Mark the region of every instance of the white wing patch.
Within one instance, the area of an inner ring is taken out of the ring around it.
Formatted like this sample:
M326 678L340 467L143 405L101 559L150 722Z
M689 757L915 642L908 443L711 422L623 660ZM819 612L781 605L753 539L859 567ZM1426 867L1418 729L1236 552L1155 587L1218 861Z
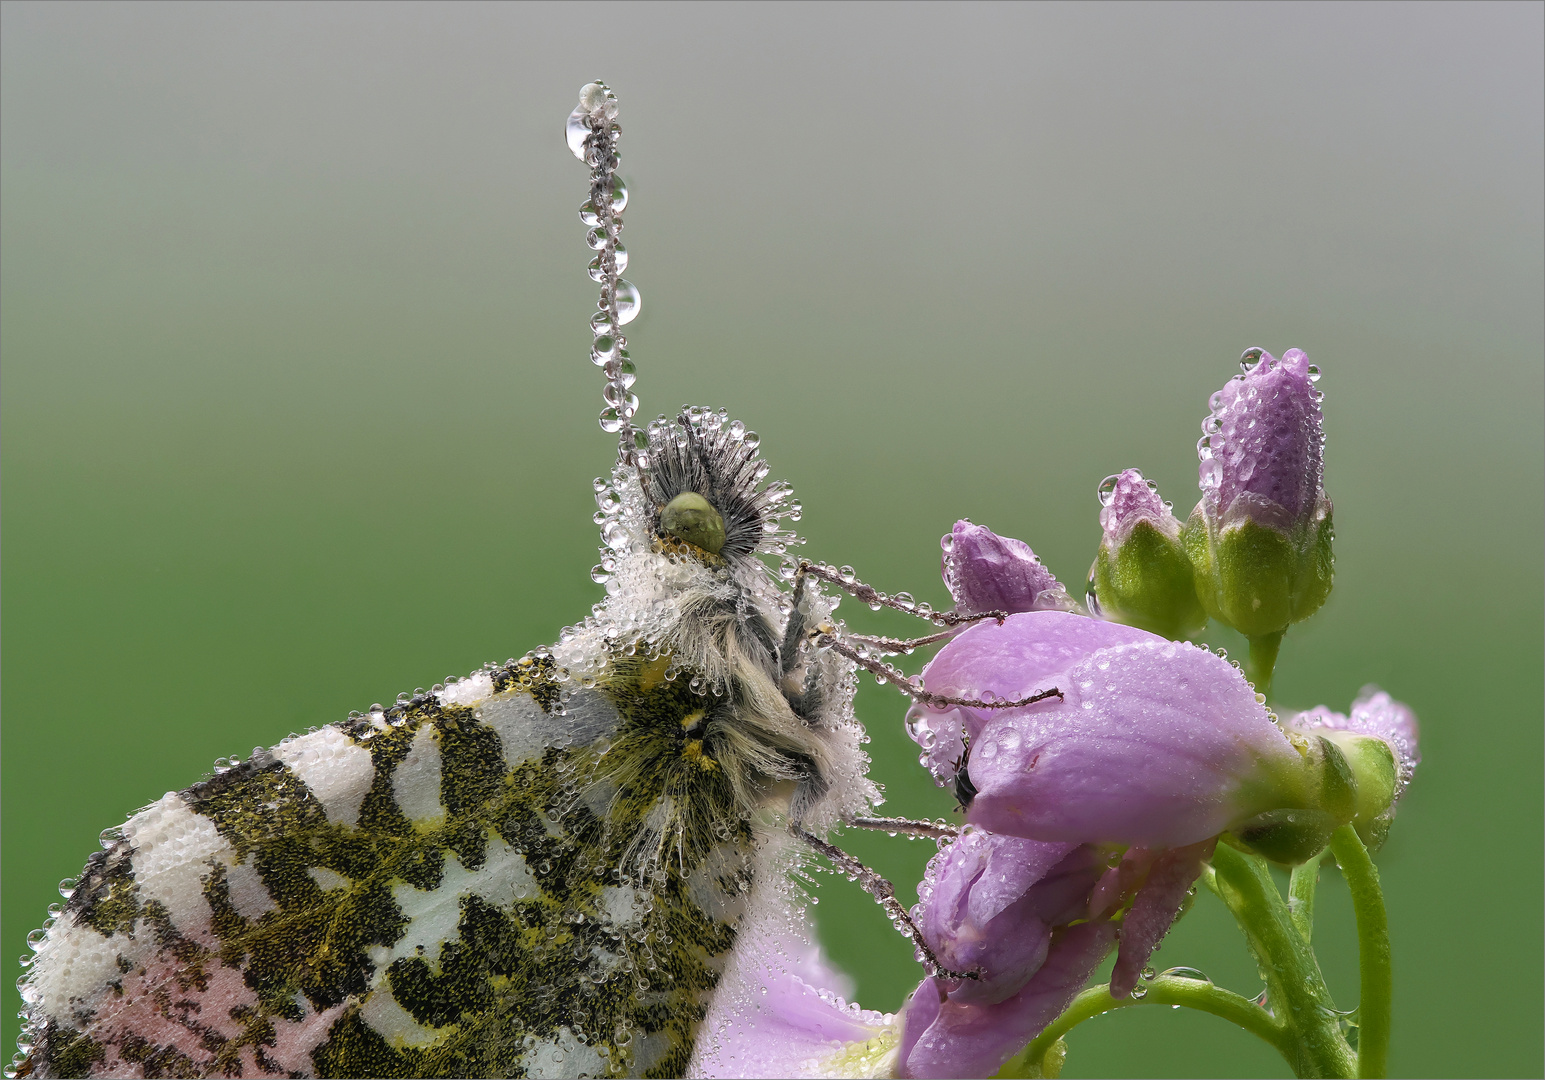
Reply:
M220 834L211 820L192 811L177 793L169 793L160 800L128 820L122 831L134 850L134 876L143 901L158 900L165 907L178 931L191 937L206 937L210 932L211 911L203 894L203 884L217 860L230 868L236 865L234 849Z
M380 986L371 993L359 1012L359 1018L395 1047L419 1049L431 1046L438 1042L449 1038L455 1029L454 1025L436 1029L419 1024L397 1001L387 986Z
M609 1064L594 1047L580 1041L567 1026L562 1026L556 1036L536 1042L520 1060L526 1076L535 1080L581 1076L607 1076Z
M325 890L346 887L351 884L350 879L325 867L315 866L308 868L309 874L319 887Z
M277 907L257 870L249 862L228 868L226 879L230 902L239 915L252 920Z
M493 695L493 680L487 672L481 672L447 685L438 695L442 706L459 706L468 707L480 704Z
M433 960L438 958L442 945L459 937L460 905L463 896L476 895L499 909L508 909L516 900L535 895L536 881L522 854L496 837L490 837L484 864L477 871L469 871L450 853L445 858L440 885L433 890L419 890L405 883L393 886L392 893L400 912L411 921L380 967L387 967L398 958L420 956Z
M66 916L48 935L36 954L30 981L21 989L28 1006L58 1017L71 1016L71 1002L88 1004L102 993L104 987L121 975L115 960L126 944L121 937L115 942L89 926L72 924Z
M546 716L538 703L527 693L518 690L506 693L483 704L474 715L498 734L507 767L512 771L524 762L540 755L549 743L551 725L544 723Z
M274 756L289 767L318 800L330 823L357 826L363 800L374 782L374 768L369 751L356 743L336 727L328 726L308 735L287 739L272 750Z
M409 751L392 775L393 792L397 805L405 817L414 822L426 821L444 816L445 810L440 800L441 782L441 755L438 732L432 724L425 724L419 728Z
M615 708L601 693L593 691L577 691L569 695L563 713L547 713L528 691L513 690L486 700L473 715L498 733L507 767L513 771L524 762L540 757L547 748L565 748L575 745L588 745L600 737L614 732L620 720Z

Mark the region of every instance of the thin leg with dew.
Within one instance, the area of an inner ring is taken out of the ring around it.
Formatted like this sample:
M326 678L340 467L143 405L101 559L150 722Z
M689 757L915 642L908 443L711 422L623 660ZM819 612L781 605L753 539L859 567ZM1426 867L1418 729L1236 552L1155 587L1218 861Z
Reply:
M956 706L991 709L1003 709L1020 707L1053 698L1064 699L1059 688L1050 688L1020 699L1001 701L989 701L932 693L925 690L897 667L866 657L837 639L834 634L822 632L816 641L819 646L826 647L849 659L881 680L893 683L904 693L918 702L942 708Z
M942 821L925 821L914 819L891 817L850 817L843 820L844 825L862 829L929 837L937 839L953 839L959 836L959 828Z
M957 632L957 628L950 628L935 634L907 639L855 634L845 634L845 640L850 643L876 650L888 655L910 654L915 649L952 638Z
M821 839L795 823L789 826L791 835L828 858L839 872L853 879L875 899L899 927L904 927L920 954L925 968L930 976L948 979L980 979L980 972L955 972L942 965L905 908L895 896L895 889L892 883L841 849Z
M953 612L936 612L925 605L919 605L897 599L855 579L849 581L830 567L802 560L797 569L795 587L797 596L802 592L803 578L807 575L829 583L865 603L887 607L928 620L944 627L953 628L988 619L994 619L1001 623L1011 613L997 610L964 616Z

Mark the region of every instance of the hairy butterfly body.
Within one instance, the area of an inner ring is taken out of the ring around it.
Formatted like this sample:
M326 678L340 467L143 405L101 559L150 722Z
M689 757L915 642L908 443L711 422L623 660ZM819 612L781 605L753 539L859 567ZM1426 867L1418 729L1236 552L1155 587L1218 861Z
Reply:
M767 471L741 426L703 409L649 429L646 473L624 462L600 488L609 597L553 647L286 742L148 807L108 834L40 941L23 989L29 1027L18 1071L35 1076L371 1075L682 1075L757 883L784 867L784 816L820 828L867 809L875 797L851 707L853 668L844 657L806 645L832 603L809 590L796 608L758 555L783 550L793 537L777 527L790 493L782 484L758 488Z

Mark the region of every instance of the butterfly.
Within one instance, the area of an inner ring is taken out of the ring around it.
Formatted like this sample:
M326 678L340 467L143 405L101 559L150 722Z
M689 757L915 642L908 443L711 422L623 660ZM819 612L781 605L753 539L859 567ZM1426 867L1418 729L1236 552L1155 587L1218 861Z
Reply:
M27 1029L9 1075L334 1076L682 1076L740 932L755 904L785 902L777 885L803 849L817 849L875 894L914 943L930 972L940 970L889 885L823 838L838 823L937 834L942 826L870 816L878 799L852 702L859 667L895 682L917 699L1006 709L1020 702L969 702L929 695L876 657L916 644L847 634L823 585L905 611L915 606L858 582L850 572L793 558L799 507L786 483L769 483L756 436L724 412L691 407L637 429L632 367L619 329L638 311L638 291L618 277L623 187L615 178L615 96L591 83L569 123L569 143L592 168L591 200L583 208L601 286L591 355L608 377L601 427L620 436L616 467L596 484L607 598L552 645L220 765L210 777L144 808L104 835L57 915L28 940L36 953L21 984ZM949 629L999 613L963 616L919 611Z

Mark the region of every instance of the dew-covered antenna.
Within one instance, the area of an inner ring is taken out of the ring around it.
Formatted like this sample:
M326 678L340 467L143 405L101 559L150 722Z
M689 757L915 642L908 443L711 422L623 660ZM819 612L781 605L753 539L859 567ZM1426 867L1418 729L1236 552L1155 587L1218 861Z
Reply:
M607 375L603 395L606 405L598 420L603 431L619 434L619 463L638 466L638 432L631 421L638 408L638 397L630 391L637 375L620 329L636 318L642 302L636 286L619 276L627 268L628 253L620 241L622 214L629 200L626 186L616 174L619 158L615 146L620 133L617 96L602 82L587 83L580 91L578 104L567 120L566 137L570 151L591 168L590 197L580 208L580 219L588 226L587 245L598 253L588 266L590 277L601 285L597 311L589 320L594 337L590 357Z

